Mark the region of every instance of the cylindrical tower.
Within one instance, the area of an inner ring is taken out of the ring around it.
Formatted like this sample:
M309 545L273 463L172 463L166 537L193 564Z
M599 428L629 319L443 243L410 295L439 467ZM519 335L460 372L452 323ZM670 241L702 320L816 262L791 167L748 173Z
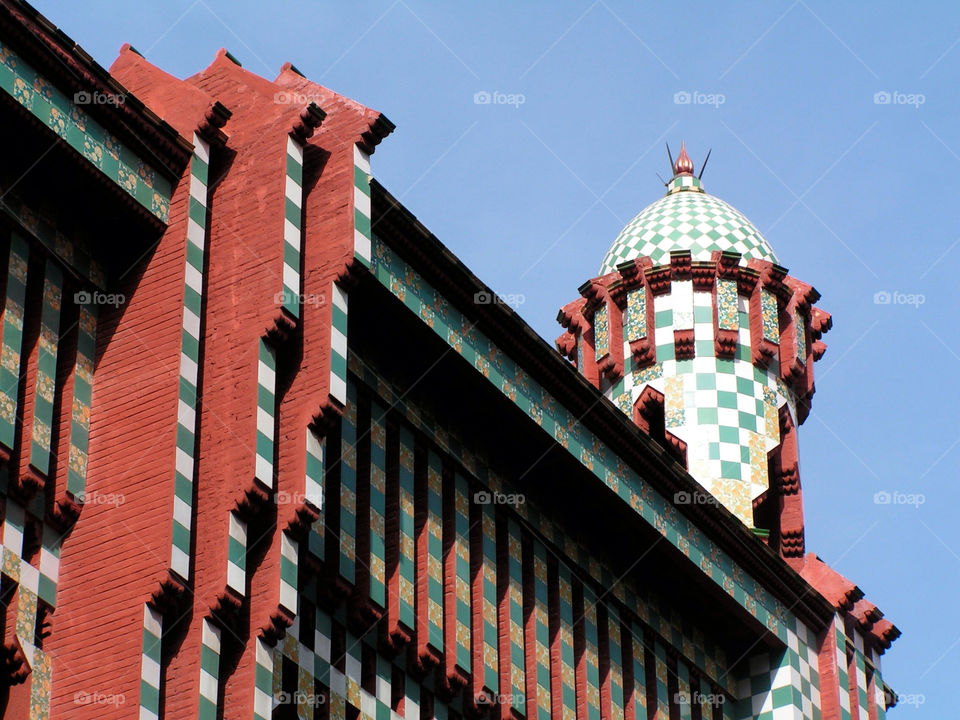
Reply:
M556 345L596 387L653 437L673 452L709 495L676 498L677 502L719 502L789 558L803 557L803 528L795 429L806 418L814 390L813 364L826 350L820 336L831 327L830 315L813 306L820 296L814 288L789 276L764 237L741 213L704 190L683 146L665 196L641 211L617 236L604 258L599 275L579 287L581 297L563 307L557 319L565 329Z

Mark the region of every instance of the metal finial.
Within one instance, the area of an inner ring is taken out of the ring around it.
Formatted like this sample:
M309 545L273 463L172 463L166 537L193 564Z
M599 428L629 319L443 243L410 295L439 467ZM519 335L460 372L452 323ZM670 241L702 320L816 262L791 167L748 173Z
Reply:
M694 167L693 163L686 151L684 142L682 142L680 154L678 156L673 169L674 171L674 176L686 175L693 176Z

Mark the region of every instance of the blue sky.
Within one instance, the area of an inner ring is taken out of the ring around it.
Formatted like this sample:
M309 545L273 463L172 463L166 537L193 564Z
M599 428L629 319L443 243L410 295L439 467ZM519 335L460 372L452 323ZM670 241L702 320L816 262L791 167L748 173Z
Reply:
M960 319L960 286L952 276L960 258L957 166L960 162L960 7L953 3L826 3L809 1L716 3L531 2L435 3L395 0L358 3L245 3L208 0L73 3L33 0L37 7L106 67L129 41L153 63L181 78L200 71L223 45L250 70L272 79L289 60L310 78L386 113L398 128L373 155L373 173L496 292L523 296L520 314L550 342L559 334L555 314L598 269L606 249L626 222L664 192L655 174L668 175L664 141L677 151L683 138L697 166L712 146L704 187L742 211L764 233L791 274L816 286L835 323L819 366L814 411L799 433L808 547L858 584L905 634L884 658L884 678L913 702L896 708L894 718L953 717L957 704L950 694L960 662L960 631L946 611L960 591L960 523L956 522L960 451ZM924 502L876 504L875 493L915 494ZM477 104L475 95L496 92L502 103Z

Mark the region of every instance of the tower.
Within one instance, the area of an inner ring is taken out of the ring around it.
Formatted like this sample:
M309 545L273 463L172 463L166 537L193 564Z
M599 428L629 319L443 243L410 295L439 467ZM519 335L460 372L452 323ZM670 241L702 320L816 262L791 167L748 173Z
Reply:
M594 386L676 457L707 492L675 497L677 503L720 503L794 565L801 563L804 550L802 505L798 466L796 429L808 415L814 390L813 365L827 349L820 337L831 327L831 316L815 306L820 294L811 286L787 274L767 240L747 218L724 201L706 192L683 145L664 196L644 209L619 233L604 257L598 275L579 287L581 297L562 308L557 319L565 329L556 345Z

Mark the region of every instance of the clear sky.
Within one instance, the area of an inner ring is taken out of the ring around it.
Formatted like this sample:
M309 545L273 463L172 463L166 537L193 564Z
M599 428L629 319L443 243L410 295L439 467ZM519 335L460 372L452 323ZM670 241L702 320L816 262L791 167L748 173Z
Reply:
M951 615L960 587L960 472L960 382L958 167L960 160L960 6L952 2L823 2L641 3L610 0L444 3L403 0L244 3L213 0L32 2L107 68L123 42L130 42L154 64L181 78L202 70L224 46L250 70L273 79L287 60L312 79L384 112L398 127L373 156L373 173L481 278L499 293L524 297L518 311L550 343L559 334L556 313L597 270L607 248L625 223L664 192L655 174L668 175L665 140L677 151L683 138L697 166L713 147L703 185L746 215L764 233L791 274L817 287L836 327L824 338L830 349L817 367L814 411L799 432L808 548L855 582L904 633L883 660L884 678L905 697L894 718L956 718L955 686L960 662L960 628ZM878 491L903 501L877 504ZM483 91L499 102L475 103Z

